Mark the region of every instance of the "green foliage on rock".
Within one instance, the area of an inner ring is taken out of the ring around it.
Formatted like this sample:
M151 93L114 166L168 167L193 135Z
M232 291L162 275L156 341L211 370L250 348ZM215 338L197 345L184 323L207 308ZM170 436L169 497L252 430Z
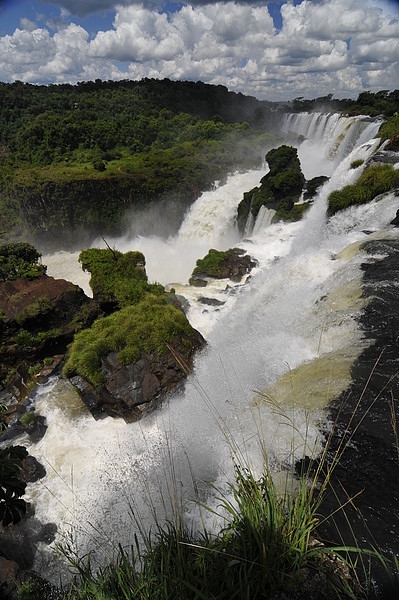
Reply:
M30 243L11 243L0 246L0 282L16 279L20 277L28 279L33 279L42 275L46 272L46 267L38 262L42 256Z
M72 345L70 355L63 372L65 376L70 377L77 373L95 385L104 384L105 378L102 372L100 359L115 351L119 361L122 365L127 365L138 360L143 350L149 354L156 353L160 355L165 354L167 350L167 344L177 335L191 336L193 330L183 312L171 305L165 298L148 293L139 303L133 306L127 306L109 316L97 320L90 329L84 330L75 335L75 339Z
M104 249L93 248L82 251L79 258L83 270L91 273L90 283L94 299L101 305L110 305L120 308L132 304L138 303L147 293L158 294L164 294L163 286L155 284L149 284L145 269L145 258L141 252L131 251L124 253L110 248Z
M10 446L0 450L0 523L4 526L18 523L26 513L26 503L21 497L25 493L26 484L21 480L20 475L23 460L28 454L26 449L22 446Z
M38 320L42 321L47 315L53 311L54 306L50 299L45 296L39 298L34 302L22 310L16 320L21 327L30 322L37 322Z
M202 259L198 259L196 262L196 266L192 273L192 277L197 276L195 275L205 274L212 277L218 277L222 266L228 258L229 254L228 251L221 251L214 249L210 249L207 255Z
M388 164L373 164L366 168L354 184L346 186L340 190L335 190L329 195L328 202L328 211L331 216L340 210L356 205L368 203L379 195L387 192L399 184L399 171L394 169L392 165Z
M237 224L241 231L244 231L247 218L250 210L255 219L262 205L268 205L280 213L282 219L293 207L295 202L299 200L305 181L302 171L296 148L289 146L283 145L279 147L271 150L265 155L269 166L269 171L261 180L261 185L245 193L243 200L238 207L237 218Z
M399 113L396 113L385 121L380 127L378 135L382 141L390 140L388 147L391 147L392 150L399 150Z

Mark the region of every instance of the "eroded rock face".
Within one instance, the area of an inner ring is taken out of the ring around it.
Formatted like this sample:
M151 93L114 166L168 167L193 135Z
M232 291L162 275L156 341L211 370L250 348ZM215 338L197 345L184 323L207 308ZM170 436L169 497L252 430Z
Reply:
M86 296L81 288L67 281L44 275L32 280L21 278L0 283L0 395L16 398L19 402L26 392L26 385L29 378L29 367L44 358L65 353L68 344L72 341L75 329L79 327L79 321L82 325L91 324L99 312L92 300ZM10 376L10 369L16 370L14 375Z
M148 354L143 351L139 360L126 366L120 365L115 352L111 353L101 360L101 369L106 378L106 384L99 386L94 386L80 376L71 377L70 381L77 389L82 399L96 419L109 415L115 417L122 417L127 422L137 421L149 410L153 408L165 395L185 379L192 366L195 353L205 345L205 341L201 334L195 330L191 337L181 335L175 337L165 355Z

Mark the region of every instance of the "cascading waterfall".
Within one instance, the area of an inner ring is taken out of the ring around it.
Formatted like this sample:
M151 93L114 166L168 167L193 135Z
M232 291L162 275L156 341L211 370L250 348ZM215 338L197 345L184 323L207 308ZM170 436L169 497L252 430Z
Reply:
M348 132L338 115L302 115L286 116L285 131L303 131L315 139L305 142L312 151L328 138L330 144L323 159L313 163L312 169L321 175L327 163L333 176L322 189L306 217L298 223L260 224L250 239L238 243L260 262L248 283L232 292L225 282L206 288L206 294L219 294L229 301L218 311L191 306L189 317L193 325L204 332L209 342L208 348L197 358L194 374L189 377L184 392L172 394L157 410L138 423L129 425L109 417L97 422L89 415L69 383L55 377L37 390L33 399L37 412L46 416L49 428L41 441L29 445L29 451L46 465L47 477L29 486L30 499L35 503L37 517L43 521L54 521L59 527L59 541L69 535L81 554L98 544L102 555L108 558L118 543L127 544L132 541L135 525L129 517L130 507L135 511L144 527L152 522L152 508L163 514L162 494L168 497L175 481L187 500L193 495L192 473L198 482L217 482L220 486L233 477L230 446L226 441L226 434L233 439L259 474L263 463L259 442L260 432L272 466L290 462L294 448L297 457L316 448L320 443L319 424L323 414L320 402L309 412L308 400L292 390L282 400L295 422L295 429L283 422L271 405L258 398L254 390L274 392L276 382L289 372L318 359L328 360L334 377L334 358L343 357L350 363L361 349L361 337L354 318L360 309L359 304L351 301L350 292L359 287L361 256L332 260L339 251L365 237L364 230L386 227L395 214L397 201L392 194L379 201L353 209L326 222L325 216L328 192L353 181L360 171L348 168L355 158L367 159L377 146L374 140L349 152L349 144L344 146L348 156L338 165L328 156L338 127L344 137ZM153 238L111 240L119 250L140 249L146 254L149 280L184 283L195 264L173 270L167 263L180 258L189 262L193 259L188 248L198 251L198 241L209 245L195 256L202 256L214 241L238 242L234 228L234 213L243 193L258 183L264 172L231 175L225 186L202 195L189 211L177 236L166 241ZM49 265L49 274L60 276L68 259L64 252L60 272L56 258L43 260ZM50 558L50 564L38 566L47 576L54 576L54 563ZM357 133L360 137L372 125L374 134L379 124L364 123ZM190 298L190 286L181 286L180 291ZM202 494L210 496L206 485L198 484ZM323 303L319 299L334 296L335 302ZM77 270L76 256L69 255Z
M337 113L316 113L294 113L286 114L283 120L282 129L287 135L294 135L300 138L306 138L298 145L298 153L304 174L307 179L320 175L331 176L337 166L354 148L374 137L382 121L363 116L344 117Z

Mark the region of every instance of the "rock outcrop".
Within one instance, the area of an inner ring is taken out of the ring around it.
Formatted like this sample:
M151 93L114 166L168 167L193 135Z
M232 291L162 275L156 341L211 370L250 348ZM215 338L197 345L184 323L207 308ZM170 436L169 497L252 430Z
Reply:
M255 220L262 205L277 211L274 219L297 220L302 214L303 210L291 212L295 204L300 198L305 181L296 148L289 146L283 145L278 148L270 150L265 157L268 163L270 171L261 179L261 185L245 193L243 199L238 206L237 215L237 224L240 231L244 233L248 217L251 212Z
M169 345L166 353L153 352L149 354L143 350L140 359L127 365L123 365L119 362L116 351L111 353L101 359L101 370L105 378L105 384L97 386L93 385L86 379L79 375L71 377L70 381L77 389L82 399L95 418L99 418L109 415L115 417L122 417L128 422L137 421L147 412L154 407L170 391L186 378L193 365L194 353L205 345L205 340L198 331L194 330L192 336L182 335L177 335Z
M238 248L233 248L226 251L220 251L211 249L207 255L202 259L197 260L196 266L190 279L190 284L199 287L206 287L207 281L203 278L210 278L221 279L228 278L235 282L239 282L246 275L257 265L257 261L246 254L246 251Z
M4 402L11 405L23 399L26 394L29 381L32 376L30 368L34 366L40 370L40 361L46 358L64 353L69 343L73 340L74 332L84 326L90 324L99 313L97 306L86 296L81 288L67 281L42 275L34 279L19 278L0 283L0 399Z

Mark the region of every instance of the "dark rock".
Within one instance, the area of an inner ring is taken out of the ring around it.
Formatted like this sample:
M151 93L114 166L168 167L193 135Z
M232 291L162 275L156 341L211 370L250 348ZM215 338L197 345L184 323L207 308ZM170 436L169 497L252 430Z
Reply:
M311 179L307 181L306 185L306 189L303 196L303 200L308 200L313 199L316 194L318 190L323 184L329 180L329 177L325 176L319 176Z
M397 284L399 277L399 240L369 240L362 247L371 255L383 255L384 258L370 259L362 265L363 275L363 294L369 301L360 318L360 323L365 339L370 342L352 367L352 385L331 405L329 419L335 425L329 444L328 456L333 460L337 449L346 448L335 467L329 484L336 493L327 495L321 508L324 515L329 515L337 511L337 505L346 503L345 512L338 510L334 515L334 525L324 522L323 536L335 543L352 545L354 537L361 542L362 547L384 549L395 555L399 554L399 473L398 450L393 418L398 422L397 401L399 394L399 297ZM373 568L377 580L384 581L386 573L377 562ZM356 500L348 504L347 500L356 496Z
M190 338L182 335L176 336L163 356L155 352L151 355L142 351L141 358L134 363L124 366L119 363L116 353L111 353L101 360L101 369L106 378L106 384L95 387L80 376L71 377L70 381L77 389L83 401L94 417L98 419L107 415L124 418L128 422L138 421L148 410L153 408L165 395L183 381L192 367L195 352L205 346L205 340L196 330Z
M39 365L47 357L56 356L51 365L43 368L39 378L43 380L56 369L74 335L75 330L82 324L89 326L99 314L98 307L86 296L81 288L67 281L42 275L32 280L22 278L0 282L0 313L4 315L0 322L0 400L7 405L6 413L11 414L25 398L29 383L33 381L33 376L29 371L30 367Z
M189 279L189 283L191 286L198 287L206 287L208 282L202 278L196 275L194 276L193 276Z
M32 569L37 547L40 542L50 544L54 540L57 529L56 525L52 523L42 524L36 517L31 516L25 518L16 525L10 525L5 528L0 527L0 543L1 553L4 557L17 563L22 570Z
M30 421L27 425L23 425L23 430L28 434L30 438L33 443L37 443L44 436L47 429L47 425L46 418L41 415L35 415L31 422Z
M203 304L211 306L221 306L225 304L225 301L221 301L214 298L202 297L201 297L197 300L202 304Z
M33 456L29 455L22 461L21 479L26 483L30 483L35 482L42 478L46 475L46 470L42 464Z
M15 561L9 560L1 556L0 557L0 598L3 600L11 599L16 589L16 583L19 571L19 566Z
M390 224L396 226L394 227L399 227L399 210L397 210L395 218L392 220Z

